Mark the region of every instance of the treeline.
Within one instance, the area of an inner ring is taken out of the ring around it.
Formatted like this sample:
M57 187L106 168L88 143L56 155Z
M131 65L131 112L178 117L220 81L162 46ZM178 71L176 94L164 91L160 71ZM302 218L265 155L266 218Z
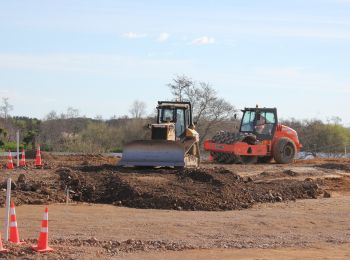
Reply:
M80 115L79 110L71 107L64 113L50 112L41 120L35 118L21 117L11 117L10 113L13 108L7 98L3 98L0 107L0 150L16 149L16 131L20 131L20 138L21 148L34 149L36 145L40 143L42 150L49 151L96 153L107 152L120 152L124 144L132 140L150 139L150 130L145 126L156 122L156 115L146 116L146 103L136 100L130 107L130 116L114 117L108 120L104 120L99 116L93 119ZM172 100L185 101L191 101L193 108L193 120L196 124L196 129L199 133L201 146L204 140L209 139L219 130L236 132L239 127L239 122L235 115L237 111L235 107L224 99L220 97L213 87L208 83L195 81L185 75L176 77L168 85L172 95ZM345 147L350 147L350 129L343 126L339 118L333 118L327 123L317 119L305 120L283 120L282 123L296 130L303 145L303 150L314 153L321 152L331 153L344 151Z
M124 144L132 140L150 138L150 131L146 126L151 123L155 123L156 118L152 117L142 118L129 118L125 117L106 120L87 118L83 117L69 118L55 118L40 120L34 118L20 117L9 117L6 119L0 118L0 150L16 149L16 131L20 130L20 140L21 146L31 150L37 144L41 144L42 149L48 151L77 152L93 153L110 152L120 152ZM296 130L303 146L303 151L314 152L324 152L328 153L343 152L346 146L350 152L350 129L343 126L339 123L335 122L329 122L325 123L319 120L301 120L291 119L289 120L283 120L282 123L291 127ZM215 132L220 130L237 131L238 126L238 122L233 119L229 119L219 123L207 133L205 138L210 138ZM203 122L196 128L202 136L207 130L207 123Z
M347 128L340 124L339 118L333 118L335 119L328 121L330 122L325 123L320 120L316 119L306 120L298 120L294 119L286 120L282 121L282 123L293 128L293 129L297 131L300 140L303 146L303 151L306 151L314 153L320 152L331 153L341 153L345 151L346 147L350 150L350 128Z
M36 144L40 144L42 150L49 151L72 152L96 153L109 152L121 152L124 144L133 140L144 139L151 139L151 134L147 124L156 123L156 117L136 118L131 118L125 117L106 120L88 118L84 117L70 118L60 118L40 120L34 118L20 117L13 117L7 119L4 125L4 119L0 119L0 150L6 151L10 149L15 151L16 147L16 131L19 130L20 134L20 146L30 150L35 149ZM222 125L225 130L231 129L235 122L227 121ZM210 131L209 134L214 134L214 132L220 130L219 127ZM6 124L7 127L2 127Z
M16 149L16 131L19 130L21 147L24 147L29 150L35 149L36 144L40 144L42 150L49 151L72 152L97 153L106 152L117 152L121 151L123 144L132 140L149 138L148 133L144 126L153 120L146 118L132 119L134 118L123 118L107 120L101 120L82 117L72 118L60 118L40 120L26 117L13 117L6 120L0 118L0 150Z

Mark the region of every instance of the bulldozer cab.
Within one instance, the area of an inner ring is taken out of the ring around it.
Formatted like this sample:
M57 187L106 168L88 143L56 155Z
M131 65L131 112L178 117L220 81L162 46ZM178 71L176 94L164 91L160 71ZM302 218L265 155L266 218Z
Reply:
M277 118L277 108L246 108L242 110L243 114L240 127L240 132L245 133L251 133L257 136L258 140L269 140L273 139L277 124L278 123Z
M189 102L175 102L163 101L159 101L157 109L158 113L157 120L157 124L172 123L175 125L175 133L176 137L180 138L185 135L186 129L192 124L191 105Z

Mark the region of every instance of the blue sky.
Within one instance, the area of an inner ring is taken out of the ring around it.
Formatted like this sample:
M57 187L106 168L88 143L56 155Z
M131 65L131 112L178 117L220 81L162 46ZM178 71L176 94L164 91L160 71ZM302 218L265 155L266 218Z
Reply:
M324 120L333 116L341 117L344 125L350 126L350 111L349 107L350 93L350 0L236 1L88 1L13 1L0 1L0 97L8 97L14 108L11 114L31 116L42 118L51 110L62 112L71 107L79 109L81 114L92 117L100 115L107 119L114 115L120 116L128 113L131 104L135 99L145 101L150 114L157 100L170 98L170 91L166 86L176 74L185 74L198 81L209 82L224 97L238 108L258 105L278 108L280 117L287 118L294 117L298 119L317 118Z

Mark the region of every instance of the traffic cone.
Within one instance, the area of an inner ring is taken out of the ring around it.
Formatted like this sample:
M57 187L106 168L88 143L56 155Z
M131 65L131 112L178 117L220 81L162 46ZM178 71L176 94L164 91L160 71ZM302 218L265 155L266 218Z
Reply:
M48 209L46 206L42 222L40 236L39 234L38 242L37 246L32 246L32 249L38 252L47 252L54 251L53 249L48 246Z
M25 150L23 148L20 162L20 165L18 166L22 167L26 167L25 151Z
M1 235L1 231L0 234L0 253L5 253L9 252L9 250L4 248L3 245Z
M40 146L39 144L36 152L35 167L39 167L38 168L43 166L42 163L40 148Z
M11 169L10 170L14 169L14 166L11 152L9 149L8 161L7 165L7 169Z
M16 244L20 244L24 243L23 241L21 242L19 238L19 232L18 232L16 216L15 210L15 206L13 202L11 202L10 213L10 234L9 241Z

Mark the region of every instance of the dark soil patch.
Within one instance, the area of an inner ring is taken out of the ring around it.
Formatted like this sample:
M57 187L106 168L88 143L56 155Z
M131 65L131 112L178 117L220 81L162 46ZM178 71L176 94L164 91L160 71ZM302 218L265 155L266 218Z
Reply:
M266 178L255 181L248 177L243 178L233 172L221 167L178 170L170 168L153 169L145 168L124 168L108 164L101 163L97 165L84 165L80 164L52 169L19 169L11 171L4 171L0 176L0 188L4 191L6 187L6 178L11 177L13 181L12 188L12 198L17 205L24 204L46 204L66 202L66 191L68 187L70 199L77 202L104 203L137 208L171 209L182 210L229 210L249 208L256 203L276 202L300 199L315 198L322 193L316 181L309 179L301 181L290 178L280 178L273 180ZM296 175L291 171L284 171L279 174L287 177ZM5 202L5 191L0 197L0 202L3 206Z
M316 183L311 180L305 181L290 180L262 182L258 183L245 181L238 175L224 168L180 170L169 169L149 170L145 169L141 172L133 173L131 169L111 168L103 166L94 166L94 171L87 170L85 166L81 170L66 168L57 169L56 173L60 176L61 189L68 186L71 191L71 198L76 201L100 203L109 203L139 208L147 208L189 210L227 210L248 208L258 202L273 202L309 198L316 198L320 192Z
M350 170L350 164L340 163L326 163L324 164L319 165L315 166L318 167L326 169L332 169L345 171L349 172Z

